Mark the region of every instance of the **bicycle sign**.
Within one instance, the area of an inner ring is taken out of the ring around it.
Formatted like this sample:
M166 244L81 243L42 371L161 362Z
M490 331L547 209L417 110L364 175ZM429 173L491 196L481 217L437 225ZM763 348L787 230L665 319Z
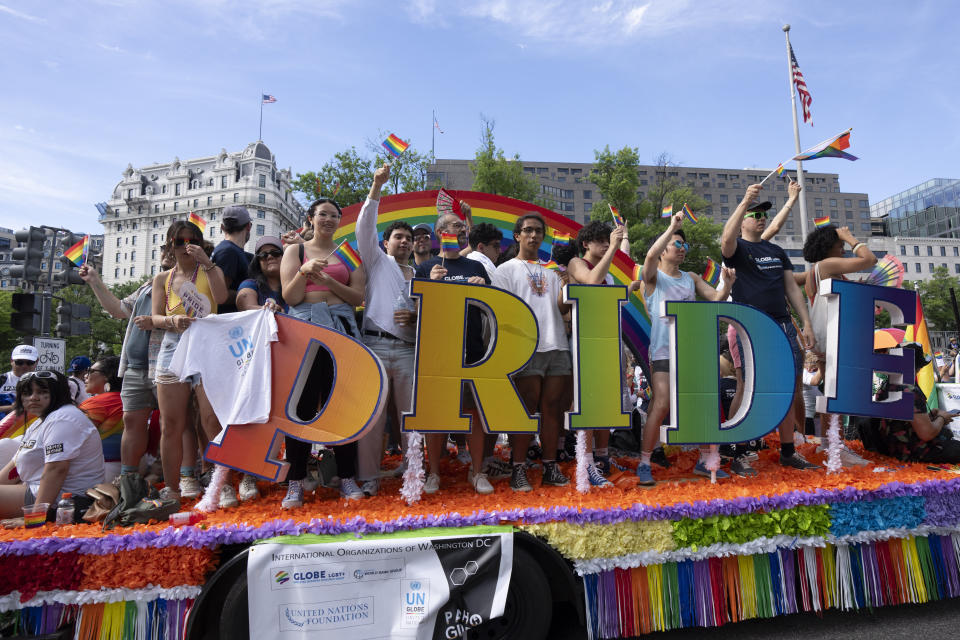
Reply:
M66 347L64 339L43 337L34 337L34 345L39 353L39 358L37 364L37 370L49 370L64 373L65 365Z

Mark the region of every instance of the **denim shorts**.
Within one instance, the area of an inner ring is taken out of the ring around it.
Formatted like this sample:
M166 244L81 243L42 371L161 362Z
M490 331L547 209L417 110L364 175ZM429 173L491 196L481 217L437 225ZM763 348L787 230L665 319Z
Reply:
M571 375L572 371L572 363L569 351L563 350L554 350L543 352L536 352L530 360L516 375L517 377L534 376L556 376Z
M171 371L169 367L181 338L182 334L174 331L166 331L164 336L157 359L155 379L156 384L170 384L189 383L195 387L200 381L200 376L195 374L181 381L179 376Z

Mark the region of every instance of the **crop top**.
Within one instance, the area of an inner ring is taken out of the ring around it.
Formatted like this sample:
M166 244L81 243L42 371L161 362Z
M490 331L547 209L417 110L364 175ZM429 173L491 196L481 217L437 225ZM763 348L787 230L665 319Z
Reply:
M165 315L169 316L180 315L188 315L177 292L172 290L169 286L174 275L174 269L170 269L165 284L165 288L167 291L167 298L165 306ZM216 314L218 305L214 299L205 270L198 267L195 283L198 292L206 297L210 303L210 314Z
M341 262L335 263L328 263L328 265L323 271L330 277L344 285L348 285L350 276L350 270ZM315 283L308 279L304 290L305 292L316 291L330 291L329 287ZM304 247L302 243L299 246L299 255L301 262L301 267L306 261Z

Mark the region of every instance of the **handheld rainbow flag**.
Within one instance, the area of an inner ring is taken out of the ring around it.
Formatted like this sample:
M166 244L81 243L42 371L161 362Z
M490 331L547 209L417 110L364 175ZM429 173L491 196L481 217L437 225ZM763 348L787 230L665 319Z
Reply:
M76 265L81 267L86 260L89 249L89 235L85 235L83 238L64 252L64 256Z
M335 197L338 193L340 189L340 183L341 182L337 181L332 191L331 198Z
M635 264L633 268L632 275L632 280L634 281L641 280L642 270L642 264Z
M553 246L569 246L571 238L571 236L569 233L555 232L553 238Z
M697 223L698 219L693 213L685 202L682 208L682 212L688 220L692 223Z
M850 147L849 139L852 128L844 132L830 139L824 141L814 146L795 156L793 160L805 161L819 158L830 157L847 159L853 161L857 160L857 157L842 151Z
M188 218L188 222L198 227L202 234L204 233L207 225L206 221L196 213L190 212Z
M345 241L340 244L334 252L333 252L348 269L351 272L355 271L356 269L362 262L361 258L349 243Z
M394 134L390 134L387 139L383 140L382 146L392 155L397 158L409 147L409 143L405 142Z
M560 270L560 265L552 259L545 262L540 263L542 267L549 270L558 271Z
M709 258L707 258L707 264L704 272L702 276L703 280L712 286L716 287L719 282L720 276L720 267L716 262Z
M929 355L933 352L931 345L926 321L924 315L919 294L916 298L916 316L914 325L907 325L903 342L917 342L921 344L925 355ZM928 410L939 408L939 401L935 383L935 377L933 361L917 371L915 380L916 384L926 396Z
M828 216L824 217L814 218L813 221L816 228L819 228L827 226L831 224L831 218Z
M785 171L785 169L782 163L780 163L776 169L776 173L778 177L783 177L783 175Z
M441 251L459 251L460 247L457 234L441 232L440 245Z
M672 204L662 207L661 218L668 218L672 217L673 213L673 208Z
M610 210L614 221L617 226L624 226L625 222L624 218L620 215L618 209L612 205L608 204Z

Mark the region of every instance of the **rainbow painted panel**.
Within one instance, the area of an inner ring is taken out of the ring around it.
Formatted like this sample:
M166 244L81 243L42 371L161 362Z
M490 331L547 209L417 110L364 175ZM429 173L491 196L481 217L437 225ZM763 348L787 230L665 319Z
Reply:
M474 225L483 222L492 224L502 231L506 242L513 237L514 223L519 216L529 212L536 212L542 215L548 227L554 231L554 237L558 233L575 237L582 225L562 215L531 203L497 195L468 191L448 191L455 198L466 202L471 206ZM404 220L412 226L421 223L435 224L438 215L436 207L437 190L432 190L385 196L379 202L377 226L380 237L388 225L397 220ZM631 349L645 359L649 342L650 320L641 297L635 292L623 307L622 318L623 337ZM617 252L609 271L617 284L626 286L631 282L635 264L631 258L622 252ZM347 239L354 243L356 220L362 204L358 203L344 208L341 224L335 235L335 240ZM551 259L552 241L546 236L539 250L539 257L544 263Z

